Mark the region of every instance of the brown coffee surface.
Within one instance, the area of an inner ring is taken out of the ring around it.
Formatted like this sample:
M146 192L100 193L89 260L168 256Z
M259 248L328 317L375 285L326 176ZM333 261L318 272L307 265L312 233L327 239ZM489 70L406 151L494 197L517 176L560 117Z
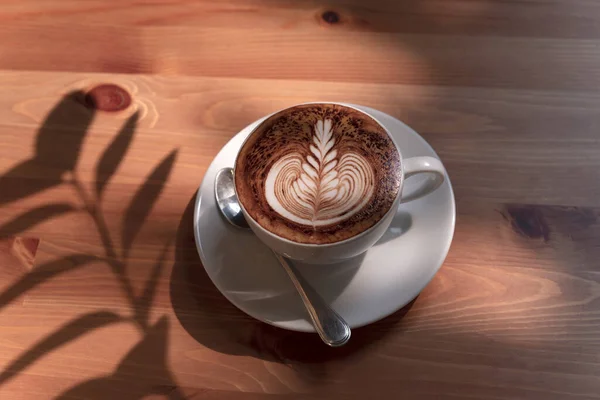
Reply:
M385 130L372 117L352 108L328 103L302 105L281 111L265 120L250 136L242 146L235 165L235 184L240 202L253 219L270 232L296 242L312 244L322 244L338 242L355 236L375 225L390 209L398 194L402 177L399 151Z

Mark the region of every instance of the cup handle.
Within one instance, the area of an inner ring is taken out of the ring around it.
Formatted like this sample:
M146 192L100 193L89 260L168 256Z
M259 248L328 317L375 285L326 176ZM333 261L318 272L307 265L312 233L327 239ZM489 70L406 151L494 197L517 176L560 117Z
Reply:
M404 177L407 179L417 174L423 173L427 173L427 180L416 190L408 196L402 196L401 203L405 203L422 197L432 192L440 186L444 182L445 176L445 170L441 162L435 158L427 156L423 156L421 157L414 157L403 160Z

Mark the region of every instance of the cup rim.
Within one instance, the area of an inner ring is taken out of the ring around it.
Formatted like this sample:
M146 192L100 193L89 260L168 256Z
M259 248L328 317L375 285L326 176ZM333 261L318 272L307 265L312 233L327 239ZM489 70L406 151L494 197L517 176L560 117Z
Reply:
M398 144L385 125L380 121L369 113L358 108L357 106L346 103L330 101L314 101L295 104L295 105L280 109L262 118L258 124L254 127L241 144L234 161L233 171L234 177L234 190L240 206L245 217L250 219L262 232L275 239L288 244L314 249L318 248L320 249L340 246L358 239L366 235L374 230L388 217L391 212L396 212L402 193L405 176L404 175L404 159ZM242 148L254 133L265 121L279 113L300 106L313 104L338 105L352 109L366 115L372 119L382 127L394 144L398 152L400 159L400 170L401 176L399 189L395 199L390 208L376 223L367 229L349 238L336 242L319 244L311 243L303 243L291 240L275 234L262 226L246 210L238 194L235 175L238 158Z

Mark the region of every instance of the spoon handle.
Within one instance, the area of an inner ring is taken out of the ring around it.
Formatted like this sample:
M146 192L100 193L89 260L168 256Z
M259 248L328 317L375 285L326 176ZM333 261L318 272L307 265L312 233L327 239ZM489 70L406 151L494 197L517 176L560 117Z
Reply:
M320 295L306 282L295 266L282 256L274 252L274 254L289 276L297 290L311 318L316 331L324 342L331 347L336 347L344 345L350 339L351 331L349 326L343 318L327 305Z

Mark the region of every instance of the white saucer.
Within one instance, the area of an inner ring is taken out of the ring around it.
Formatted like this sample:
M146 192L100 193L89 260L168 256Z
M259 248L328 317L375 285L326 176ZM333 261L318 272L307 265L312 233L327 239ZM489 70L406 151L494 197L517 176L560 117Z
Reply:
M333 308L354 328L374 322L395 312L415 298L440 268L448 252L454 231L455 221L455 202L450 182L446 175L446 182L432 194L401 206L389 230L377 244L363 255L340 264L319 266L296 263L304 276ZM214 193L215 174L223 167L233 167L236 154L244 139L260 121L256 121L241 131L221 150L208 169L198 192L194 218L194 230L197 247L204 268L215 285L227 299L244 312L257 319L275 326L296 331L314 332L306 311L291 282L272 254L251 232L235 228L225 221L217 208ZM400 147L404 158L415 156L437 156L431 147L413 130L395 118L371 108L358 106L382 122L393 135ZM405 181L404 194L415 187L416 176Z

